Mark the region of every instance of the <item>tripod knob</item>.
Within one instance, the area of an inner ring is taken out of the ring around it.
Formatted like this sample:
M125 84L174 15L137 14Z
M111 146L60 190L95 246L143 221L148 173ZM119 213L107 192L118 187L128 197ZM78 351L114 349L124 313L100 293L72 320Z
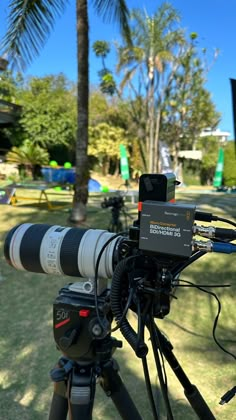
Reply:
M64 336L59 339L59 345L62 350L65 351L71 346L77 337L78 335L78 331L75 329L73 329L70 334L69 336Z

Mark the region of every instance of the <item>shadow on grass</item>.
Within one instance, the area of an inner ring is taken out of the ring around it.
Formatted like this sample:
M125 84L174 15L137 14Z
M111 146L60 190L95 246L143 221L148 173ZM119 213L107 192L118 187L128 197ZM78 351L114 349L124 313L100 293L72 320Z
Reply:
M14 402L14 397L16 389L15 389L14 385L6 389L2 389L0 386L0 405L1 419L4 420L13 420L18 419L31 420L33 419L38 420L42 420L42 415L31 409L30 407L26 407L19 403L15 401ZM12 398L10 400L10 396L11 394Z

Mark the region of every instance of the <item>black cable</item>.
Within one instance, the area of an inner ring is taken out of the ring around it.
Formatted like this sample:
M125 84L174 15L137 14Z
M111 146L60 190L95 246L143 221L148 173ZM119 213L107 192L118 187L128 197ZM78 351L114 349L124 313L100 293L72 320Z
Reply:
M195 287L201 291L210 295L214 297L216 300L218 304L218 310L213 324L213 328L212 332L213 338L215 342L221 350L228 354L234 359L236 359L236 356L232 353L225 349L219 342L216 336L216 329L218 321L221 311L221 305L220 301L218 297L215 293L208 291L210 290L205 290L204 288L193 283L189 281L185 280L179 280L186 283L187 283L193 287Z
M167 389L167 387L164 381L164 380L159 356L157 348L161 353L159 338L156 329L156 325L154 321L153 315L151 315L149 322L148 329L149 327L151 341L153 350L153 353L157 370L162 394L165 403L167 414L167 416L168 420L174 420L169 400Z
M142 360L143 369L145 381L146 386L152 410L154 420L158 420L159 418L156 407L153 395L152 389L149 372L148 368L147 359L146 357L143 357Z
M199 258L207 253L206 251L195 251L189 258L189 259L183 262L177 263L175 267L171 270L173 277L177 276L179 273ZM195 219L197 220L210 222L213 221L220 221L225 223L230 224L235 227L236 227L236 223L230 220L216 216L210 213L204 212L196 211L195 215ZM229 238L228 241L226 238L226 242L230 242ZM216 239L217 241L217 238L213 238Z
M95 307L96 313L98 320L99 323L103 330L105 328L106 330L106 327L100 317L98 306L98 296L97 292L98 286L97 281L98 283L98 271L100 262L102 255L109 243L120 236L127 234L127 231L123 231L125 232L121 232L115 235L110 238L105 243L102 247L98 255L96 262L95 268L94 287L95 291L94 295L95 303Z
M236 223L227 219L223 218L217 216L217 219L215 220L223 222L230 224L235 227L236 227Z
M117 264L113 274L111 292L110 296L111 300L111 306L112 312L117 322L121 319L123 311L121 297L122 287L122 283L121 279L127 272L127 264L130 260L134 260L138 256L131 256L123 260L122 260ZM120 326L120 330L122 334L133 349L136 355L141 358L147 354L148 350L147 345L141 340L138 341L138 336L136 332L131 326L126 318L124 318Z
M202 251L197 251L192 254L188 259L182 262L178 263L172 268L171 272L173 276L174 277L175 277L182 271L194 262L204 255L207 254L207 251L204 251L200 250ZM213 238L210 240L215 241L217 241L229 243L231 240L232 239L228 239L222 240L217 238ZM227 221L227 219L222 219L222 221ZM233 221L232 224L236 226L236 223L235 225ZM231 223L229 220L228 223Z
M168 388L167 376L166 372L165 365L165 360L164 358L162 349L160 340L159 339L158 333L157 332L158 344L160 350L160 354L162 362L162 368L164 376L164 382L166 386L167 390Z
M197 210L195 213L195 220L206 221L204 222L220 221L225 223L230 224L236 227L236 223L232 221L225 218L219 217L210 213L206 212L202 212Z
M191 264L201 257L207 253L206 251L196 251L186 260L182 262L176 264L171 270L171 274L175 277L186 268Z
M217 284L209 285L209 284L207 285L201 284L200 287L211 288L216 288L231 287L231 284L215 285ZM195 284L191 285L186 285L188 284L184 285L176 284L175 287L196 287L196 285ZM183 281L183 282L186 280L178 279L178 281Z
M117 323L116 327L113 328L108 332L112 333L118 330L120 327L127 313L131 303L134 293L134 288L131 288L130 291L125 307L121 317Z
M143 370L146 387L153 415L153 420L157 420L159 419L156 407L152 389L150 377L147 360L146 356L145 355L142 359ZM137 305L138 325L138 342L142 340L143 342L144 340L144 334L145 322L147 314L150 308L151 301L150 297L147 302L143 311L142 313L141 311L141 307L139 298L137 301Z

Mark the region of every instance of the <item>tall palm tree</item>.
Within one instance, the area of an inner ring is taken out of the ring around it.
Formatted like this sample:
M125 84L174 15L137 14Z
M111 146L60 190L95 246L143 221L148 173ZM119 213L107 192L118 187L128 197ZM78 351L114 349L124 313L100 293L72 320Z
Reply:
M126 4L126 0L76 0L77 44L78 72L77 98L78 104L78 124L76 154L76 179L72 213L70 217L71 222L79 223L86 219L86 207L88 196L88 182L89 176L87 151L88 145L88 108L89 86L89 65L88 61L89 45L89 36L88 3L93 3L96 12L107 21L115 21L119 23L122 31L130 40L128 22L129 12ZM40 52L54 26L56 19L62 15L69 0L9 0L9 9L8 28L1 47L3 53L7 54L9 62L17 65L24 69Z
M121 87L131 83L137 72L142 75L143 93L146 89L146 149L146 162L149 172L158 172L158 134L159 130L161 105L164 87L166 87L170 78L173 73L173 68L177 61L178 49L185 43L183 32L178 26L180 18L177 12L170 3L163 3L152 16L148 16L146 12L138 9L132 12L132 46L124 44L119 50L119 56L118 71L125 68L125 76L122 82Z

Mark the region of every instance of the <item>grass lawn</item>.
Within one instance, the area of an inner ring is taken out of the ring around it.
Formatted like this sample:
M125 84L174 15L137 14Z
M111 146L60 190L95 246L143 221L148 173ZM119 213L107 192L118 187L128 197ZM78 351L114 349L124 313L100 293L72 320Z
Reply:
M44 204L22 202L16 206L0 205L0 298L1 318L0 341L0 420L47 420L53 388L49 375L50 370L60 357L54 342L52 330L52 304L60 288L73 280L68 277L59 277L16 271L7 265L3 256L3 246L4 238L8 230L17 224L26 222L55 224L66 226L69 207L49 212ZM158 327L168 336L174 347L174 353L192 382L197 386L209 405L217 419L223 420L236 419L236 398L224 406L219 405L220 397L236 384L235 360L219 349L212 338L212 328L218 305L213 298L195 289L178 288L177 299L172 302L170 314L163 320L157 320ZM236 270L235 255L208 254L189 267L182 273L181 278L200 284L213 284L232 283L232 288L216 289L222 304L222 310L216 334L221 344L236 355L236 340L235 336L236 314L235 308L236 290L235 274ZM119 364L123 380L138 407L144 420L152 420L147 398L141 364L127 343L123 339L123 349L116 350L115 357ZM236 195L224 194L189 194L187 189L177 193L177 199L196 203L199 208L232 220L236 218ZM166 363L169 394L175 420L196 419L185 397L181 386ZM110 218L110 209L101 209L101 199L90 198L88 212L87 227L106 229ZM94 413L94 419L112 420L119 417L112 403L97 385ZM148 356L153 385L157 385L157 374L150 350ZM130 213L136 218L136 205L128 204ZM135 315L130 314L131 322L135 322ZM118 333L114 335L120 339L122 335Z

